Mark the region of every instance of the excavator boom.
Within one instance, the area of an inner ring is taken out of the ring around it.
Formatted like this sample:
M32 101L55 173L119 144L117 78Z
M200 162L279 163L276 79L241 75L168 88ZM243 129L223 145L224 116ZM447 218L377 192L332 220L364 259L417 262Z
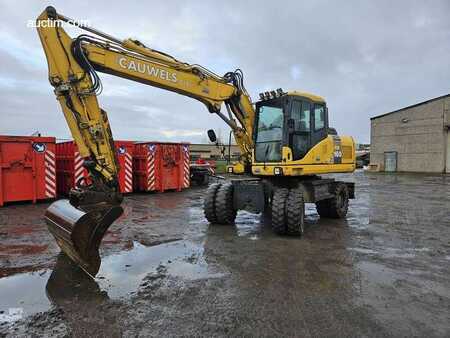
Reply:
M61 22L74 23L76 21L57 13L53 7L47 7L37 19L37 30L47 59L49 74L49 81L60 104L70 130L89 173L89 180L76 183L69 195L69 200L60 200L53 203L47 210L45 216L49 228L63 252L90 274L94 276L100 267L99 245L108 228L123 212L117 174L119 169L114 149L113 137L106 112L100 108L97 97L101 93L102 84L97 72L103 72L191 97L205 104L209 112L216 114L229 125L241 150L243 166L250 168L253 145L252 136L255 118L255 111L250 98L244 87L242 71L238 70L220 76L199 65L193 65L179 61L170 55L148 48L138 41L129 39L121 40L90 27L79 27L91 33L71 38L63 28ZM228 115L222 114L221 107L225 105Z

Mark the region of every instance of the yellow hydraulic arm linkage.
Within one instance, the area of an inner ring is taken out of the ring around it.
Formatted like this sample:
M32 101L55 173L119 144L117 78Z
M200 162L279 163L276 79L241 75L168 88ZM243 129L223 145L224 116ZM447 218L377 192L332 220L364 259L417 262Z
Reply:
M100 266L99 245L108 227L122 214L123 210L120 206L122 200L117 179L118 167L115 155L113 139L106 112L99 107L97 98L103 86L96 71L107 73L171 91L194 98L205 104L209 111L218 115L231 127L242 154L242 166L250 168L252 151L254 147L252 136L255 118L255 111L250 98L244 87L242 71L238 70L220 76L200 66L183 63L164 53L148 48L138 41L129 39L121 40L89 27L79 27L91 33L71 38L62 27L62 22L72 23L76 22L60 14L52 7L47 7L37 20L37 29L47 59L49 72L49 81L60 104L73 137L90 175L90 182L76 182L76 187L70 191L69 200L60 200L52 204L46 211L46 220L50 231L63 251L89 274L96 275ZM227 115L221 112L221 106L226 106Z

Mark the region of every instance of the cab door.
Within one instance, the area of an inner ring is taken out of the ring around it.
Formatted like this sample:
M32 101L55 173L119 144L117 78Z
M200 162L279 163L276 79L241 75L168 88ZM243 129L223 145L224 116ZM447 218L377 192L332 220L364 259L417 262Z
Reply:
M293 156L293 160L298 160L302 159L311 147L311 108L312 106L310 102L294 98L291 104L289 123L288 130L289 128L289 146L292 150Z
M327 110L325 105L323 104L314 103L312 111L311 120L311 147L315 145L325 138L327 137L328 122L327 115Z

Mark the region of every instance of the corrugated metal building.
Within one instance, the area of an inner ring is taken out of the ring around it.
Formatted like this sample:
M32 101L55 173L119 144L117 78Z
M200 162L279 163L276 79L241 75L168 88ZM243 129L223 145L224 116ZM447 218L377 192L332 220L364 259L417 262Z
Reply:
M371 144L370 169L376 171L422 172L439 173L450 173L450 94L449 94L371 118Z

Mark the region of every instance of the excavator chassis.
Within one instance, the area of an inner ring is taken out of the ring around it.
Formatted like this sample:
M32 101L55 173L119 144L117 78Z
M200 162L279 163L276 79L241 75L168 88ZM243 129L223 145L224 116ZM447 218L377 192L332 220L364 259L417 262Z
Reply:
M101 261L99 253L99 248L101 241L110 225L123 213L122 207L118 205L110 206L92 207L89 209L84 210L80 207L76 208L70 204L69 200L63 199L52 203L45 213L45 219L50 233L54 236L57 243L63 252L81 267L85 271L92 276L96 275L100 267Z
M338 181L331 179L324 179L318 176L308 176L295 179L291 178L263 178L254 177L234 179L224 183L216 183L209 186L204 201L204 213L209 222L213 224L233 224L238 210L245 210L255 213L263 212L271 214L272 220L272 227L275 232L282 235L292 235L301 236L304 231L304 203L315 203L320 216L326 218L345 218L348 208L349 199L355 199L354 183Z

